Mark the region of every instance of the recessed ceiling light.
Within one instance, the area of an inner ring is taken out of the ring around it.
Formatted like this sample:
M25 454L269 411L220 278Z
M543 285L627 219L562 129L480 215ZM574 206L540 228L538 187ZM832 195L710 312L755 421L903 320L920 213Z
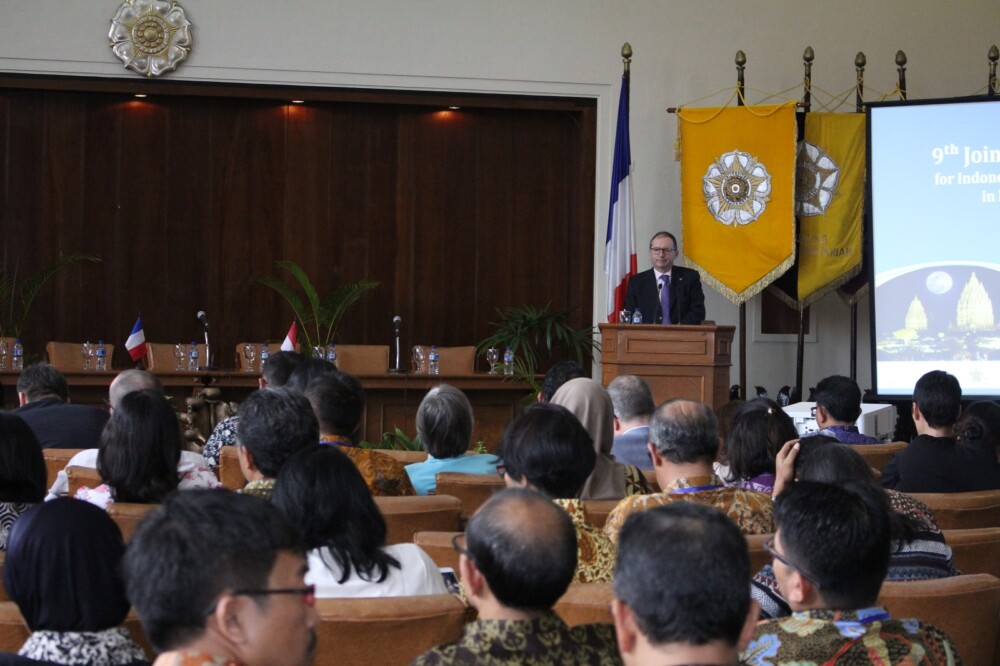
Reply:
M459 110L462 108L459 106L449 106L448 109L451 110Z
M137 98L145 98L148 96L145 94L141 94L142 93L138 94L133 95Z
M298 99L294 99L290 101L295 104L300 104L304 103L304 100Z

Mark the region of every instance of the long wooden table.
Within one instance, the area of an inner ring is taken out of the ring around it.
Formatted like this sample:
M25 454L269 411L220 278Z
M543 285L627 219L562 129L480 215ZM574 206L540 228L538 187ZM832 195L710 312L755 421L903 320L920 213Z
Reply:
M366 406L360 438L369 441L378 441L384 432L394 432L397 427L412 438L416 434L415 415L420 402L430 388L445 383L462 390L468 397L474 408L473 442L483 441L490 451L497 451L504 428L528 404L527 399L532 397L530 384L526 381L484 373L455 375L399 374L382 373L373 375L358 375L366 394ZM183 399L204 387L219 387L222 400L240 402L258 386L259 374L227 370L201 372L156 372L167 393L183 404ZM71 402L105 406L109 386L118 371L105 372L64 372L69 385ZM0 370L0 397L5 408L10 409L17 406L16 384L19 372Z

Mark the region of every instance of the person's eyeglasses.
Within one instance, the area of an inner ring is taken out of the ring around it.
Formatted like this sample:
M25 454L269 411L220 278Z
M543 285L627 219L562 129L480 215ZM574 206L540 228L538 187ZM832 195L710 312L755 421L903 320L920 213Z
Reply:
M651 247L649 252L656 254L671 254L676 252L676 248L655 248Z
M303 588L258 589L241 589L228 593L233 596L258 596L281 595L301 595L303 604L309 607L315 606L316 598L316 586L311 584ZM218 602L216 601L205 611L204 616L208 616L215 612Z
M458 542L464 541L465 535L464 533L460 533L454 535L451 540L453 548L456 552L462 555L465 555L469 560L473 559L470 552L463 546Z
M763 546L766 552L775 560L779 561L786 566L791 569L798 572L818 589L820 587L817 579L807 572L801 567L793 563L786 557L776 551L774 547L775 537L772 536L764 542Z
M505 478L506 474L506 470L504 465L497 465L496 470L498 475L501 479Z

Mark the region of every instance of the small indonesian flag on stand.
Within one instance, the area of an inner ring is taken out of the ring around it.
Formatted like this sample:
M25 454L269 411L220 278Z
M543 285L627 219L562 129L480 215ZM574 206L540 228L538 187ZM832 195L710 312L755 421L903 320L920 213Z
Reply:
M294 320L280 348L283 351L290 351L294 352L296 350L297 342L297 332L296 323Z
M145 340L141 317L138 317L132 330L125 343L126 348L133 361L137 362L141 359L147 356L147 345Z

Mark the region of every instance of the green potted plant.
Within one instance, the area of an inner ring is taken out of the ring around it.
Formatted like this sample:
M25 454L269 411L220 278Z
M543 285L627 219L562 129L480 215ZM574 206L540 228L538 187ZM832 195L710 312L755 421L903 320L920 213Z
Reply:
M577 328L572 325L569 311L554 311L550 302L543 309L528 305L497 309L498 321L489 323L496 328L494 333L477 344L477 354L492 347L499 349L501 356L508 345L515 355L514 376L530 383L536 392L540 388L536 379L542 361L551 359L558 351L564 353L581 364L590 359L598 348L593 327Z
M82 261L101 262L99 257L78 253L74 253L43 268L37 273L18 282L19 265L16 261L12 272L8 273L8 266L5 259L0 272L0 333L0 337L19 337L33 301L47 281L68 265Z
M281 295L290 306L301 325L301 334L304 338L304 349L312 350L328 345L335 337L338 324L348 309L368 291L378 286L378 282L365 279L342 285L326 296L321 298L313 284L302 268L292 261L277 261L277 266L291 273L297 280L301 288L301 295L275 276L258 276L251 278L250 282L266 285Z

